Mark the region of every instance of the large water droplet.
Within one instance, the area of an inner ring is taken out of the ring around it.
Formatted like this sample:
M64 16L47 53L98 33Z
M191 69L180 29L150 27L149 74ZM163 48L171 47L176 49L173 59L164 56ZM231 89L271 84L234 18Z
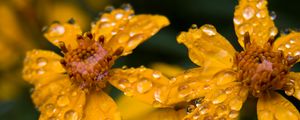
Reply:
M71 110L67 111L64 115L65 120L77 120L78 118L78 116L77 112L74 111L74 110Z
M247 20L251 19L254 15L255 14L255 10L251 7L249 6L245 8L243 12L243 17Z
M236 16L236 18L235 16L233 20L236 25L239 25L243 23L243 18L238 16Z
M50 36L55 37L63 35L65 32L65 30L64 26L60 25L56 25L53 27L51 27L49 34L50 32Z
M148 91L152 88L153 85L152 82L145 78L144 79L138 82L137 85L137 91L140 93L144 93Z
M57 101L57 105L61 107L63 107L69 104L70 102L69 98L66 96L62 95L58 97Z
M216 81L217 85L223 85L228 83L234 81L236 77L234 76L236 76L234 72L232 71L222 71L213 76L213 81Z
M197 29L198 28L197 24L192 24L190 28L193 29Z
M253 31L253 27L249 24L244 24L239 27L239 32L242 36L243 35L247 32L249 32L251 34Z
M205 25L204 25L200 28L202 31L203 32L207 35L209 36L213 36L217 34L217 32L214 26L212 25L207 24Z
M229 105L232 110L239 111L241 108L243 104L243 101L239 98L234 98L234 99L230 101Z
M222 94L220 95L213 100L212 103L214 104L218 104L224 102L227 98L227 94Z
M229 116L229 118L237 118L239 114L239 112L237 111L230 111Z
M117 13L115 16L115 17L117 20L121 19L124 15L121 13Z
M42 67L46 65L47 63L47 59L43 57L41 57L37 58L37 62L36 60L38 66Z

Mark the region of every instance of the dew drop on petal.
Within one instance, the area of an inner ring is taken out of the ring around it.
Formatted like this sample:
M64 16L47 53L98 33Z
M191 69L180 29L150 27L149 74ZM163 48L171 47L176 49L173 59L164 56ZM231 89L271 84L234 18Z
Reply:
M288 90L285 90L285 94L289 96L291 96L295 93L295 89L293 88L292 88Z
M300 50L294 52L294 56L296 56L300 55Z
M247 32L252 33L253 31L253 26L252 28L250 24L244 24L239 27L239 32L242 36L243 35Z
M162 103L158 101L154 100L156 101L153 101L152 105L155 107L161 107L162 105Z
M157 79L161 77L160 73L155 71L156 72L153 72L152 76Z
M58 106L63 107L69 104L70 102L69 98L67 96L61 95L62 96L58 96L57 103Z
M274 27L272 27L271 29L270 27L269 33L270 31L270 36L275 37L277 34L278 30Z
M229 118L237 118L239 113L240 112L236 111L232 110L234 111L230 111L229 116Z
M235 16L233 20L235 24L239 25L243 23L243 18L241 17L236 16L236 18Z
M193 29L197 29L198 28L197 24L192 24L190 28Z
M59 119L53 116L52 116L47 119L49 120L57 120Z
M115 16L116 19L118 20L122 18L123 16L123 14L121 13L117 13Z
M188 85L183 85L178 87L179 97L183 98L184 97L188 96L192 91L191 92Z
M214 26L207 24L205 26L204 24L201 28L202 32L203 32L207 35L209 36L213 36L217 34L217 32Z
M50 32L50 36L55 37L63 35L65 33L65 29L64 26L60 25L55 25L55 26L51 28L49 34Z
M231 109L232 110L239 111L241 108L243 104L243 101L242 100L238 98L234 98L234 99L230 101L229 105Z
M261 9L265 6L266 6L267 3L266 0L259 0L259 1L256 5L257 8Z
M140 93L144 93L148 91L152 88L153 85L152 82L144 78L144 79L138 82L137 85L137 91Z
M235 73L231 71L223 71L221 72L220 72L213 76L213 80L216 81L217 85L223 85L228 83L232 81L236 78L235 75Z
M256 15L257 18L265 18L267 16L267 12L263 10L261 10L257 12Z
M243 12L243 17L247 20L251 19L254 15L255 14L255 10L251 7L249 6L245 8Z
M196 107L193 105L188 105L186 109L187 114L189 114L193 112Z
M53 114L56 110L55 106L52 104L46 104L45 107L47 114Z
M41 75L45 73L45 70L41 68L36 71L37 73L37 74Z
M285 48L287 48L287 49L291 48L291 45L287 43L286 45L285 43Z
M124 90L124 94L127 96L133 96L133 92L134 93L133 89L129 88L125 88Z
M47 59L43 57L41 57L37 58L37 62L36 60L38 66L42 67L46 65L47 63Z
M273 11L271 11L270 14L271 20L275 20L277 16L275 12Z
M218 104L224 102L227 98L227 94L222 94L220 95L213 100L212 103L214 104Z
M128 80L126 79L122 79L118 81L118 86L122 88L123 89L127 88L127 86L128 88L130 84Z
M65 120L77 120L78 118L78 116L77 112L74 111L74 110L71 110L67 111L64 115Z

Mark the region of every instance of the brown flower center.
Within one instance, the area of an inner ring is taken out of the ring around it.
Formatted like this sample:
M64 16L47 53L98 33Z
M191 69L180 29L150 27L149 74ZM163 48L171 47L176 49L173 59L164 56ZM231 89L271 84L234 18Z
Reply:
M294 57L290 56L285 57L282 51L273 51L272 46L274 39L271 38L263 47L263 48L259 46L255 43L250 43L250 38L248 32L244 37L245 51L236 54L235 61L235 65L237 69L238 75L238 80L242 82L246 86L250 88L250 92L252 92L252 95L258 97L263 93L269 90L290 89L291 81L286 77L288 73L290 68L299 58L298 56Z
M64 54L64 58L60 61L65 68L69 76L71 81L78 86L83 89L91 89L100 90L100 89L105 87L106 83L105 78L107 75L109 70L113 64L116 58L122 53L122 49L119 49L118 51L113 54L109 54L109 52L102 47L104 41L104 37L98 37L100 38L96 41L91 33L86 33L82 36L83 35L78 35L77 39L78 47L69 51L66 47L63 42L62 42L60 46Z

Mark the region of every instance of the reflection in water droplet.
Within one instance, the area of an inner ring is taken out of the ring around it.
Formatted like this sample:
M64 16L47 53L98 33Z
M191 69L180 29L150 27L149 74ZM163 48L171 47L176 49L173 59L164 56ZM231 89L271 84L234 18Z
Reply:
M42 67L46 65L47 63L47 59L43 57L41 57L37 58L37 62L36 60L38 66Z
M213 36L217 34L217 32L214 26L207 24L205 26L204 24L201 28L201 29L205 34L209 36Z
M125 88L124 93L126 96L133 96L134 91L130 88Z
M68 97L63 95L62 95L58 97L57 101L57 105L60 105L58 106L63 107L69 104L70 102Z
M270 36L275 37L276 36L278 31L277 28L273 27L271 29L270 27L269 33L270 31Z
M126 79L122 79L118 81L119 88L120 86L122 89L126 89L124 88L129 87L130 84L128 80Z
M193 29L197 29L199 27L195 24L192 24L190 28Z
M266 0L259 0L259 1L256 5L257 8L261 9L265 6L266 6L267 3Z
M122 18L123 16L123 14L121 13L117 13L115 16L115 17L117 20Z
M285 43L285 47L289 49L290 47L291 49L291 45L287 43L286 45Z
M251 19L254 15L255 14L255 10L251 7L249 6L245 8L243 12L243 17L247 20Z
M274 20L275 20L277 16L275 12L273 11L271 11L270 14L271 19Z
M144 78L144 79L138 82L137 85L137 91L140 93L144 93L150 90L151 89L153 84L152 83L152 82Z
M230 111L229 116L229 118L237 118L239 113L238 111Z
M56 25L50 29L50 36L55 37L63 35L65 33L65 29L64 26L60 25Z
M78 115L77 112L73 111L74 110L71 110L67 111L64 115L65 120L77 120L78 119Z
M152 74L153 77L157 79L161 77L160 73L156 71Z
M41 75L45 73L45 70L41 68L37 70L37 74Z
M261 10L257 12L256 17L259 18L265 18L267 16L267 12L263 10Z

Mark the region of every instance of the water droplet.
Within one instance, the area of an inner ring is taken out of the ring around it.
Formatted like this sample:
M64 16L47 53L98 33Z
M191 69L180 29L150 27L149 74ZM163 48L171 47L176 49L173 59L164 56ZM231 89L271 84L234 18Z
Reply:
M199 106L200 114L202 114L202 115L207 113L208 111L208 107L206 106L201 106L200 108Z
M275 37L276 36L278 31L276 27L271 27L269 31L270 32L270 36Z
M234 111L230 111L229 116L229 118L237 118L239 114L239 112L237 111L232 110Z
M187 114L189 114L193 112L196 107L193 105L188 105L186 109Z
M59 119L53 116L52 116L47 119L49 120L57 120Z
M261 9L265 6L266 6L267 3L266 0L262 0L258 1L258 3L256 5L257 8Z
M156 72L153 72L152 76L157 79L161 77L161 74L159 72L155 71Z
M37 74L41 75L45 73L45 70L41 68L37 70Z
M200 97L200 98L195 99L194 103L198 108L200 106L203 101L204 97Z
M222 85L226 84L235 80L236 79L235 75L236 76L234 72L233 71L229 71L225 70L226 71L222 71L213 76L213 81L216 81L217 85Z
M59 25L55 25L54 27L51 27L50 31L49 35L50 33L50 36L55 37L63 35L65 33L65 29L64 26L57 24Z
M220 95L217 97L215 97L217 98L213 100L212 103L214 104L218 104L223 102L227 99L227 95L226 94L222 94Z
M233 20L235 24L239 25L243 23L243 18L241 17L236 16L236 18L235 16Z
M225 115L228 111L226 106L225 105L221 105L216 108L216 113L220 116L221 116Z
M130 84L128 80L126 79L122 79L118 81L119 88L120 86L123 90L124 89L130 86Z
M63 107L69 104L70 102L69 98L66 96L62 95L58 97L57 101L57 105L61 107Z
M243 12L243 17L247 20L251 19L254 15L255 14L255 10L251 7L249 6L245 8Z
M37 62L36 60L38 66L42 67L46 65L47 63L47 59L43 57L41 57L37 58Z
M294 56L296 56L300 55L300 50L294 52Z
M253 31L253 27L249 24L244 24L239 27L239 32L242 36L243 35L247 32L252 33Z
M230 94L233 90L233 88L231 87L229 87L225 89L225 93L228 94Z
M295 41L294 39L290 39L289 41L292 45L293 43L294 45Z
M124 15L121 13L117 13L115 16L115 17L117 20L121 19Z
M285 43L285 47L288 49L291 48L291 45L287 43L286 45Z
M155 107L159 107L163 106L161 102L154 100L156 101L153 101L152 105Z
M203 32L207 35L209 36L213 36L217 34L217 32L214 26L212 25L207 24L205 25L204 25L200 28L202 31Z
M194 120L198 120L200 118L200 114L198 112L194 114L193 117Z
M46 104L45 107L47 114L53 114L56 110L54 105L52 104Z
M197 24L192 24L190 28L193 29L198 29L198 28Z
M275 12L273 11L271 11L270 14L271 20L275 20L277 16Z
M239 111L241 108L243 104L243 101L239 98L234 98L234 99L230 101L229 105L232 110Z
M124 90L124 94L127 96L133 96L134 92L133 89L129 88L125 88Z
M65 120L77 120L78 118L78 116L77 112L74 111L74 110L71 110L67 111L64 115Z
M295 93L295 89L293 88L288 89L290 90L285 90L285 94L289 96L291 96Z
M148 91L152 88L153 85L152 82L145 78L144 79L138 82L137 85L137 91L140 93L144 93Z
M265 10L261 10L257 12L256 15L257 18L265 18L267 16L267 12Z
M188 90L189 86L187 85L183 85L179 87L178 86L179 97L183 98L184 97L189 96L187 95L191 94L192 90L191 92L189 88Z
M112 6L109 6L105 7L104 11L109 13L110 12L114 10L115 8Z
M122 8L127 11L132 9L132 6L130 4L126 3L127 4L122 4L121 7Z

